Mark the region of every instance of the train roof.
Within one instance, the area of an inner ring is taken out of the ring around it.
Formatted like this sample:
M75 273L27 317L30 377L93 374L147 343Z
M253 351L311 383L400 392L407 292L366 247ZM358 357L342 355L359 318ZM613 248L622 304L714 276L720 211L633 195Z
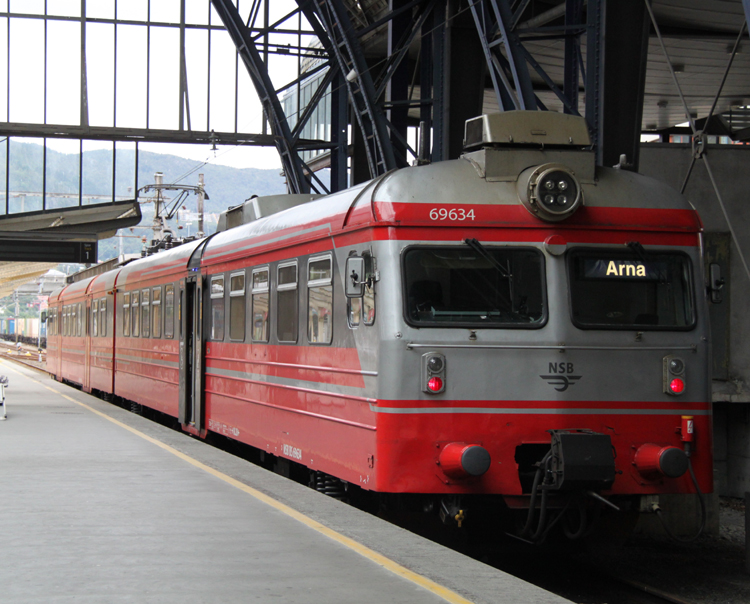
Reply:
M52 293L49 299L51 301L55 301L63 297L68 298L78 296L84 296L88 291L90 285L97 276L93 276L70 284Z
M134 261L121 268L116 281L118 286L139 281L158 278L185 271L196 249L205 244L212 237L209 237L189 242L173 248Z
M251 255L352 229L380 225L385 226L436 225L429 210L439 207L471 207L475 209L474 226L538 228L546 223L528 211L519 200L518 183L519 173L545 161L567 166L579 176L584 194L584 205L570 217L554 225L561 229L598 228L632 230L699 232L702 228L699 218L685 197L665 183L630 171L611 168L595 168L591 151L549 151L490 148L464 155L461 159L401 169L338 193L317 199L217 234L206 246L203 261L208 264L230 260L238 255ZM446 221L439 226L459 226Z

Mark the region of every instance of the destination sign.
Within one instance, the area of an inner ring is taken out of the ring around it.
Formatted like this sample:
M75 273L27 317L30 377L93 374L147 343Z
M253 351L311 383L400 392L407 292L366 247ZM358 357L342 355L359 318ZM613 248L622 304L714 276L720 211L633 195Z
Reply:
M622 259L608 259L582 258L582 277L588 279L631 279L651 281L664 280L668 273L668 266L667 262L630 260Z

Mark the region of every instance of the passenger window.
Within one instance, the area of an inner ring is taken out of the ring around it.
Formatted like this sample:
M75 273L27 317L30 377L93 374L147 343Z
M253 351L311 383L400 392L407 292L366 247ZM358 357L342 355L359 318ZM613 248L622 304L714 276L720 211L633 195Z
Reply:
M141 325L142 337L150 337L150 292L147 288L141 291L141 308L142 312Z
M174 285L169 284L165 286L165 308L164 313L165 317L164 334L166 338L173 338L174 334Z
M131 318L132 336L137 338L140 334L140 315L139 296L139 292L135 291L131 293Z
M74 304L76 315L75 325L76 331L75 335L78 337L82 337L82 322L81 303Z
M216 276L211 279L210 293L211 303L211 339L217 341L222 341L224 338L224 276Z
M330 256L322 258L310 258L308 265L308 339L309 343L329 344L332 340L332 261Z
M153 323L152 330L152 336L155 338L161 338L161 287L152 288L152 319Z
M296 260L292 263L288 263L278 266L277 273L277 337L280 342L297 342L297 267Z
M99 304L100 318L99 332L101 337L106 337L107 333L107 302L106 298L101 299Z
M130 293L123 293L123 336L130 336Z
M245 316L246 312L245 297L245 277L244 272L230 275L230 340L239 341L244 341L245 333Z
M98 300L93 300L92 305L92 337L98 337Z
M254 270L252 274L252 340L256 342L268 342L269 308L269 272L267 268Z

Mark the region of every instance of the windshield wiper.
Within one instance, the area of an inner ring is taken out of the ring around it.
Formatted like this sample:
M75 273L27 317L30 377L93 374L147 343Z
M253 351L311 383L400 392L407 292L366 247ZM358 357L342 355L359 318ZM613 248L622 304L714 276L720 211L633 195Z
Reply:
M511 313L515 313L514 286L512 273L505 267L475 238L466 238L464 241L469 247L486 260L500 273L502 277L508 280L508 293Z
M504 278L511 279L512 276L505 267L500 264L476 238L468 238L464 240L464 242L486 260L492 264L501 274Z

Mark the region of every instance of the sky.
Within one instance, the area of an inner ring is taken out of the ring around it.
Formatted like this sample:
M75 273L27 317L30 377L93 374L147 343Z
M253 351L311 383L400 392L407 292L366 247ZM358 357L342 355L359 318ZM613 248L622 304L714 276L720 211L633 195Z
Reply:
M125 20L132 20L133 24L88 23L85 32L89 125L94 126L117 126L142 128L175 129L179 127L179 29L168 25L179 22L180 0L151 0L151 34L143 24L148 16L148 0L87 0L87 18L114 19ZM81 23L76 20L48 20L46 28L43 19L23 18L4 19L0 20L0 116L13 122L79 125L81 112ZM226 31L208 31L200 25L222 24L208 0L186 0L186 23L194 26L186 29L186 65L189 99L190 127L195 130L234 131L236 106L237 131L260 134L262 127L262 109L250 79L241 61L237 67L235 47ZM219 146L215 152L207 145L144 144L139 149L236 167L280 168L281 163L274 148ZM297 72L297 58L271 55L269 69L276 88L293 80ZM44 15L45 0L0 0L0 12L7 11ZM46 0L47 14L64 17L81 17L81 0ZM269 2L272 23L296 5L294 0L274 0ZM73 152L72 140L48 139L48 146L63 152ZM270 41L285 44L296 44L296 37L277 35ZM240 13L245 18L251 5L250 0L240 0ZM85 148L111 147L111 143L90 143ZM297 26L296 18L286 26ZM313 39L303 38L303 46Z

